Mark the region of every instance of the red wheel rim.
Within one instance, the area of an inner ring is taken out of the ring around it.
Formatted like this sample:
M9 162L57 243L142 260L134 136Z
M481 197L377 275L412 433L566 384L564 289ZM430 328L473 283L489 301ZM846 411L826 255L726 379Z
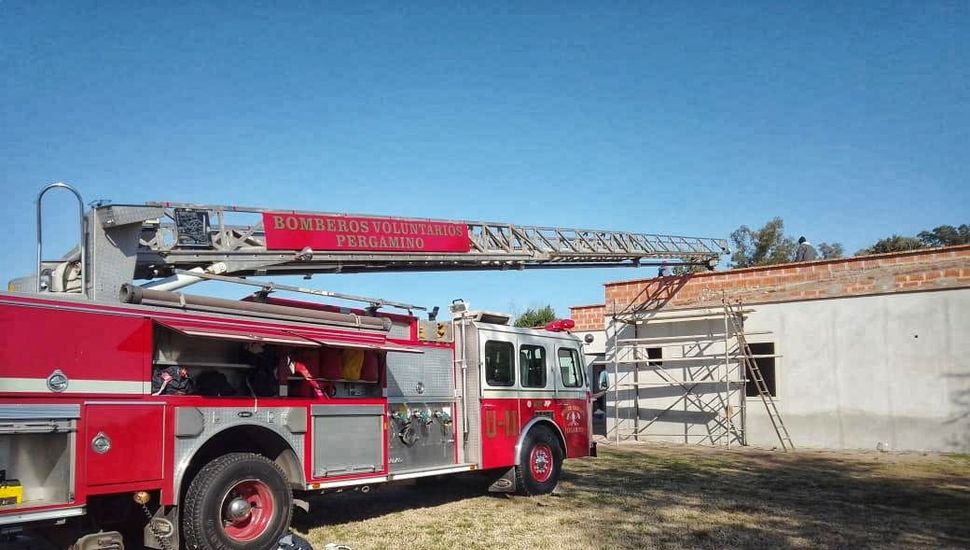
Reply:
M235 542L247 542L257 539L267 531L272 522L275 509L275 499L269 487L260 480L250 480L239 481L226 494L222 500L221 507L221 525L226 535Z
M529 465L532 476L535 481L541 483L548 481L552 475L553 467L553 457L551 449L547 444L537 444L532 449L530 454Z

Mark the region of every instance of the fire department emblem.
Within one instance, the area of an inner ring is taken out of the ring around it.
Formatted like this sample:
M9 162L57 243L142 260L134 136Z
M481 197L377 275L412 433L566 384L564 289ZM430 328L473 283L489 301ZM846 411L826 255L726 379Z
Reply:
M576 410L568 410L564 415L568 426L579 426L582 418L582 413Z
M579 433L584 431L584 414L582 409L574 405L569 405L563 409L563 416L566 426L566 433Z

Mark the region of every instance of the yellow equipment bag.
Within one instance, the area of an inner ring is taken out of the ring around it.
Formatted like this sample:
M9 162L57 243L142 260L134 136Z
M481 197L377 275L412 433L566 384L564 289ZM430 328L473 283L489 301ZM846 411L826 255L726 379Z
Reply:
M357 349L344 349L342 353L342 378L345 380L360 380L366 351Z

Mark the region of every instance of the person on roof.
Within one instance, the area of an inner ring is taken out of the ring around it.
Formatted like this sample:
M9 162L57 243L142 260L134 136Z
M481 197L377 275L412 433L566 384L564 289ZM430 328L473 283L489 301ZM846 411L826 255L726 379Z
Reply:
M798 245L795 256L795 262L807 262L817 260L818 254L813 245L807 240L805 236L801 236L798 240Z

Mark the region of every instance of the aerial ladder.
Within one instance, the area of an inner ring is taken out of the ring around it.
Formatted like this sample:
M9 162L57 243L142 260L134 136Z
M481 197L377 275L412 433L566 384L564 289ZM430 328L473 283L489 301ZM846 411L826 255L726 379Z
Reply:
M57 189L73 192L83 213L84 205L79 193L67 184L55 183L44 188L37 198L37 269L34 276L11 281L11 290L81 294L99 301L117 301L121 286L138 280L142 286L169 290L206 279L232 277L364 273L397 272L548 269L588 267L703 266L712 270L729 248L723 239L474 221L406 218L251 207L208 205L170 202L150 202L140 205L96 204L84 214L80 226L81 245L59 260L44 259L41 208L45 193Z

